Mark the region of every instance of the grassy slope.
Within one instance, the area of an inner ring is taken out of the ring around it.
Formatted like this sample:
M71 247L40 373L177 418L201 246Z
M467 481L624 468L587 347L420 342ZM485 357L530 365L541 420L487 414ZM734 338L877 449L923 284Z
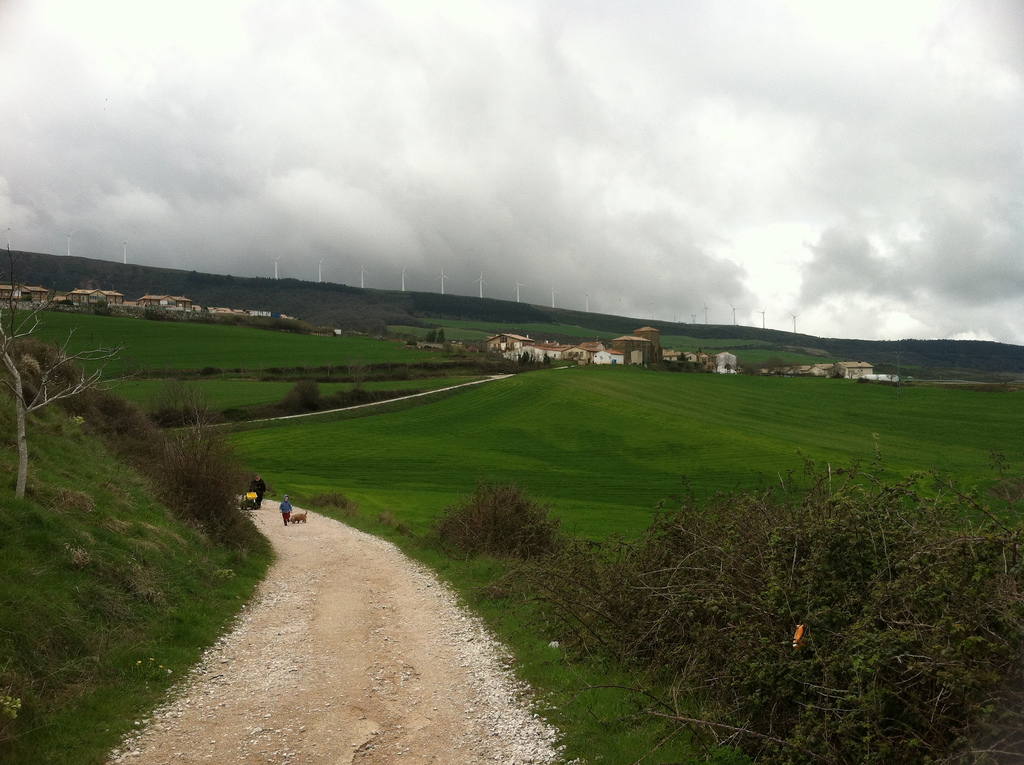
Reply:
M100 763L122 733L161 699L168 684L181 676L230 621L265 572L269 551L246 558L210 546L201 534L175 520L138 475L105 453L103 446L57 412L48 409L30 432L30 484L26 500L13 499L14 448L10 414L6 407L0 411L0 475L0 613L0 693L22 698L22 712L13 723L0 718L0 760L7 765L51 763ZM216 574L230 569L234 576Z
M54 312L44 314L45 325L38 334L41 339L53 341L66 336L69 330L76 329L73 341L78 344L127 345L120 364L136 369L200 369L204 367L262 369L269 367L319 366L382 363L408 363L436 358L438 354L406 348L397 343L360 337L330 337L290 334L242 327L182 322L166 322ZM110 371L122 371L112 365Z
M699 494L755 484L759 472L775 483L785 471L802 469L799 453L840 466L872 459L875 433L888 470L903 473L936 467L972 484L990 480L989 450L996 447L1011 455L1024 451L1019 394L982 394L911 387L897 400L895 388L829 380L658 374L637 369L579 368L528 374L474 387L459 396L381 417L319 424L314 421L236 434L233 439L252 468L269 475L274 484L302 496L334 489L343 490L372 510L388 509L420 528L460 494L468 493L481 476L519 482L533 496L553 502L568 526L586 535L636 531L647 525L654 504L682 488L685 475Z

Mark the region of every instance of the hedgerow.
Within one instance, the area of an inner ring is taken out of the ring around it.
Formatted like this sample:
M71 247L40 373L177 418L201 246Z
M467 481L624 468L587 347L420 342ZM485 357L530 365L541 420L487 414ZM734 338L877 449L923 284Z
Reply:
M881 763L978 762L998 751L1020 756L1022 653L1024 646L1024 534L1019 523L1004 521L947 483L924 494L918 478L887 484L852 471L837 474L811 468L809 488L797 496L788 486L700 501L692 497L675 498L639 540L570 544L515 576L563 626L562 642L580 651L611 655L671 688L671 701L651 713L673 719L707 744L734 744L761 763Z

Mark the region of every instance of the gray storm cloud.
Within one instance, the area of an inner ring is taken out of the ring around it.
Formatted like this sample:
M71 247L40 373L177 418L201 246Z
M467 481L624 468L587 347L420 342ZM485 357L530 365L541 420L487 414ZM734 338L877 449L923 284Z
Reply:
M739 307L740 320L760 326L762 306L774 304L777 326L799 311L802 331L843 336L972 336L1024 342L1021 275L1024 95L1020 9L1016 3L916 3L909 15L868 3L856 14L831 18L815 3L788 2L504 3L298 2L233 0L210 10L195 2L156 6L152 19L135 5L103 0L84 12L70 0L0 4L0 225L16 248L65 253L96 257L118 259L125 239L133 262L247 275L280 276L315 279L319 260L329 280L397 290L405 269L407 289L438 291L443 268L447 293L477 294L482 273L487 296L513 299L518 281L528 301L570 307L686 321L708 304L711 322L731 322L730 304ZM767 230L795 232L785 240L759 236Z

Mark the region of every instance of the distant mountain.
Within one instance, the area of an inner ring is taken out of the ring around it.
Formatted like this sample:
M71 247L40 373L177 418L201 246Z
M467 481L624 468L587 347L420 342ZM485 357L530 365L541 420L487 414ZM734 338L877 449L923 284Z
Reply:
M386 325L430 326L440 320L462 320L511 325L563 324L565 331L551 334L553 338L591 337L594 331L628 334L641 325L653 326L668 334L709 340L748 340L762 351L765 343L778 350L822 355L829 358L867 361L894 370L897 351L904 368L931 371L948 376L969 376L970 371L1007 374L1024 373L1024 346L985 341L947 340L917 340L881 341L828 338L746 326L673 323L546 307L504 300L432 293L363 289L335 283L220 275L83 258L14 251L16 279L20 282L66 291L78 288L116 289L131 301L149 293L187 296L200 305L264 310L292 315L318 325L375 333L383 332ZM542 340L544 336L533 331L532 336Z

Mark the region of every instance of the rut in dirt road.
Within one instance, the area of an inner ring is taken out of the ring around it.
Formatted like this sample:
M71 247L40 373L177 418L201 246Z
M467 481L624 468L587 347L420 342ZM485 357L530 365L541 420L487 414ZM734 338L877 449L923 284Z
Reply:
M177 697L155 712L139 732L111 755L108 762L168 765L187 763L375 764L409 762L455 765L482 763L553 763L559 761L555 730L527 707L528 691L509 671L507 653L488 634L479 619L459 607L454 596L425 568L409 560L393 545L312 512L306 524L283 525L277 503L265 501L255 520L274 545L278 558L235 628L206 653Z

